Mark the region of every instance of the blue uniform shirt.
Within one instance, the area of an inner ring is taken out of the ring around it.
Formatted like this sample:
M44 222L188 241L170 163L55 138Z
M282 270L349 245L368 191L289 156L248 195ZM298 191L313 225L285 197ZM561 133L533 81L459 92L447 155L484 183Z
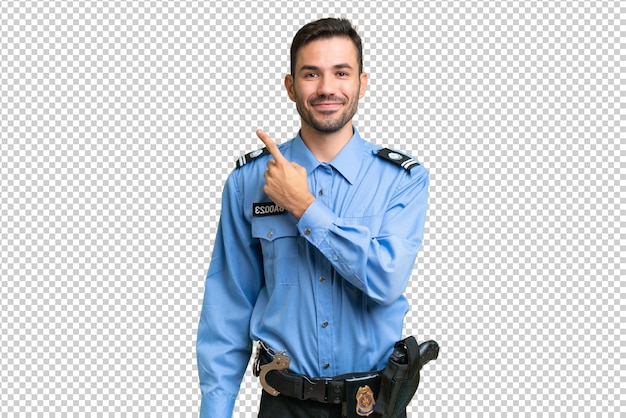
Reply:
M197 338L198 367L202 396L201 417L222 418L231 416L242 378L250 358L253 340L261 340L277 351L284 351L291 359L290 371L312 377L328 377L346 373L383 369L395 343L401 336L408 303L403 295L422 241L427 207L429 176L427 170L413 160L394 153L385 159L376 153L382 148L364 141L355 128L353 138L330 163L320 163L306 147L299 135L278 147L287 159L307 168L310 191L317 197L299 221L291 214L278 208L263 191L265 165L272 155L266 154L248 161L231 173L223 191L221 216L205 285L205 291Z

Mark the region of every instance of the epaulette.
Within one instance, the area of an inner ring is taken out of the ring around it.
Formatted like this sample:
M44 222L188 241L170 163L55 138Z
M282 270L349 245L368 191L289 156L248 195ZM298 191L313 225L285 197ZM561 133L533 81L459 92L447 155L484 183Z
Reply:
M397 152L388 148L383 148L377 151L377 155L400 166L406 170L406 171L410 172L412 168L421 164L411 157Z
M238 168L248 163L253 160L265 155L269 154L269 152L267 148L263 148L255 151L253 151L242 156L238 159L236 164L236 168Z

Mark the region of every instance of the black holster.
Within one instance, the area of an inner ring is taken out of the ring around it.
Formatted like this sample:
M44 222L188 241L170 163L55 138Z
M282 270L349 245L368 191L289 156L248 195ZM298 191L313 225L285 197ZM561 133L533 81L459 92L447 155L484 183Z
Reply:
M431 340L418 345L415 337L411 336L394 344L394 351L390 357L387 366L383 371L380 390L377 397L374 411L384 418L393 418L405 411L419 385L421 367L429 361L437 358L439 350L438 344Z

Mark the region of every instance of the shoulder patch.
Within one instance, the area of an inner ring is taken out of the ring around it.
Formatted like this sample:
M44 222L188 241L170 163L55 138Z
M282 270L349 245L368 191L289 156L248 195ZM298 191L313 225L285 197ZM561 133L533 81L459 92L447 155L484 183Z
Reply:
M382 158L392 162L400 166L406 170L406 171L410 172L412 168L421 164L411 157L408 156L395 151L388 148L383 148L377 151L377 155Z
M263 148L258 150L250 152L242 156L238 159L236 164L236 168L238 168L264 155L270 154L267 148Z

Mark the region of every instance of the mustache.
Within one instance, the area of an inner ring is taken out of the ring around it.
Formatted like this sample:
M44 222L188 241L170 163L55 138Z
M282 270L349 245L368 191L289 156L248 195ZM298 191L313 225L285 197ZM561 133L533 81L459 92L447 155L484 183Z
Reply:
M330 96L319 96L310 100L310 104L312 105L316 105L324 103L339 103L344 104L348 101L346 99L338 96L332 95L328 95Z

